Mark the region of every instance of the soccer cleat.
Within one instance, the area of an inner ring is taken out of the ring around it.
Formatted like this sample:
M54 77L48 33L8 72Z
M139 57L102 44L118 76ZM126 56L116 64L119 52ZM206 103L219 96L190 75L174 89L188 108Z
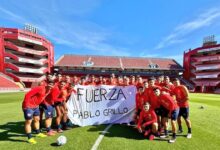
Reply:
M175 143L176 139L177 138L172 138L167 142L171 143Z
M178 130L178 133L183 133L183 130Z
M34 138L30 138L29 140L28 138L28 143L33 144L37 144L37 142Z
M190 133L188 133L186 137L189 139L192 138L192 134Z
M56 130L52 130L51 128L51 133L52 131L55 135L57 132Z
M38 137L40 137L43 138L48 136L42 133L39 133L35 136Z
M163 138L168 138L170 136L168 135L161 135L160 138L165 139Z
M145 131L144 135L145 137L148 136L151 131L150 130L146 130L148 131Z
M55 135L55 131L54 133L51 129L48 133L47 131L47 136L54 136Z
M57 129L58 134L59 133L63 133L63 130L61 129Z
M154 140L155 137L152 133L149 137L149 139L150 141Z

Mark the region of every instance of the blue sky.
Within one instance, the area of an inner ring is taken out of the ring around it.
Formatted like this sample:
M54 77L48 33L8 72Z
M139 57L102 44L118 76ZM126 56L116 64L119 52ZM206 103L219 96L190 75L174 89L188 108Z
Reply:
M195 48L202 45L203 36L216 35L216 40L220 41L220 1L216 0L201 0L197 1L187 0L37 0L1 0L0 7L0 26L7 27L23 28L25 23L29 23L37 27L42 35L46 36L54 44L55 50L55 60L64 54L102 55L142 57L155 57L174 58L182 65L183 52L191 48Z

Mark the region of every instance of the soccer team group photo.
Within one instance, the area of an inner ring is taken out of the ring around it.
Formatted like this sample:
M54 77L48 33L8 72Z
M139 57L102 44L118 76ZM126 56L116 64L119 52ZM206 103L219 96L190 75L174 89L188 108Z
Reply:
M187 149L216 150L220 149L220 120L219 116L220 112L220 32L219 28L220 12L220 4L217 0L196 2L188 1L149 1L81 0L54 0L42 1L24 0L18 1L2 0L0 7L0 139L0 150L19 149L40 149L44 150L57 149L95 150L124 149L128 150L157 149L177 150Z

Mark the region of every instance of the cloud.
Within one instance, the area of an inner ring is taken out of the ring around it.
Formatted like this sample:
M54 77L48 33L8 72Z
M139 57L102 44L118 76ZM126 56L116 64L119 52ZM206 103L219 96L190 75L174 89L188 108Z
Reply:
M42 3L42 1L38 2L38 0L35 5L32 5L32 2L27 1L24 6L22 3L16 3L16 9L9 8L7 10L0 6L0 12L6 14L4 19L9 19L13 18L13 21L23 25L25 23L30 23L39 28L40 32L45 36L54 42L58 44L64 45L74 49L92 51L96 54L103 55L120 55L129 56L130 54L127 49L121 46L113 45L109 42L114 38L113 32L109 29L101 26L93 22L89 21L85 18L85 14L88 14L98 6L101 0L94 0L84 1L80 2L76 0L72 1L68 1L68 3L64 3L60 1L55 1L49 0L49 1ZM88 6L88 2L93 3ZM3 14L0 17L4 16ZM23 10L19 11L16 10ZM67 50L64 51L67 52Z
M168 46L173 44L182 43L184 40L185 36L192 32L201 28L209 26L213 24L216 20L220 18L220 9L214 8L212 8L208 10L199 15L194 19L190 21L183 23L177 26L167 37L163 38L161 42L154 48L156 49L160 49Z
M143 53L140 53L139 57L149 57L154 58L155 57L159 57L159 55L157 54L146 54L146 52L141 52Z
M5 19L11 20L17 22L21 24L25 24L23 23L27 21L26 20L25 18L18 15L16 15L16 14L1 7L0 8L0 12L2 12L2 13L1 17Z

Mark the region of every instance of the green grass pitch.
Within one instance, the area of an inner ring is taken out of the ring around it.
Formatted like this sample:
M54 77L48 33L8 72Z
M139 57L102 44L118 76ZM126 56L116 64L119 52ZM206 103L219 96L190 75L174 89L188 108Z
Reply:
M202 150L216 150L220 149L220 95L208 94L190 94L190 118L192 122L192 139L188 139L185 137L186 133L186 127L183 121L184 130L183 134L178 135L176 143L170 144L166 141L161 140L157 139L153 141L149 141L145 139L135 130L131 127L124 125L113 125L105 136L100 144L98 149L103 150L112 150L119 149L134 150L151 149L162 150L171 149ZM36 138L38 143L35 145L28 144L26 141L27 139L24 133L24 124L23 113L21 108L21 104L24 94L25 93L5 93L0 95L0 150L4 150L27 149L31 150L38 149L44 150L47 149L56 149L87 150L91 149L96 140L103 130L105 129L106 125L82 127L76 127L63 133L67 138L67 144L63 146L57 147L55 143L57 137L62 134L57 134L56 136L43 138ZM199 109L202 105L205 109Z

